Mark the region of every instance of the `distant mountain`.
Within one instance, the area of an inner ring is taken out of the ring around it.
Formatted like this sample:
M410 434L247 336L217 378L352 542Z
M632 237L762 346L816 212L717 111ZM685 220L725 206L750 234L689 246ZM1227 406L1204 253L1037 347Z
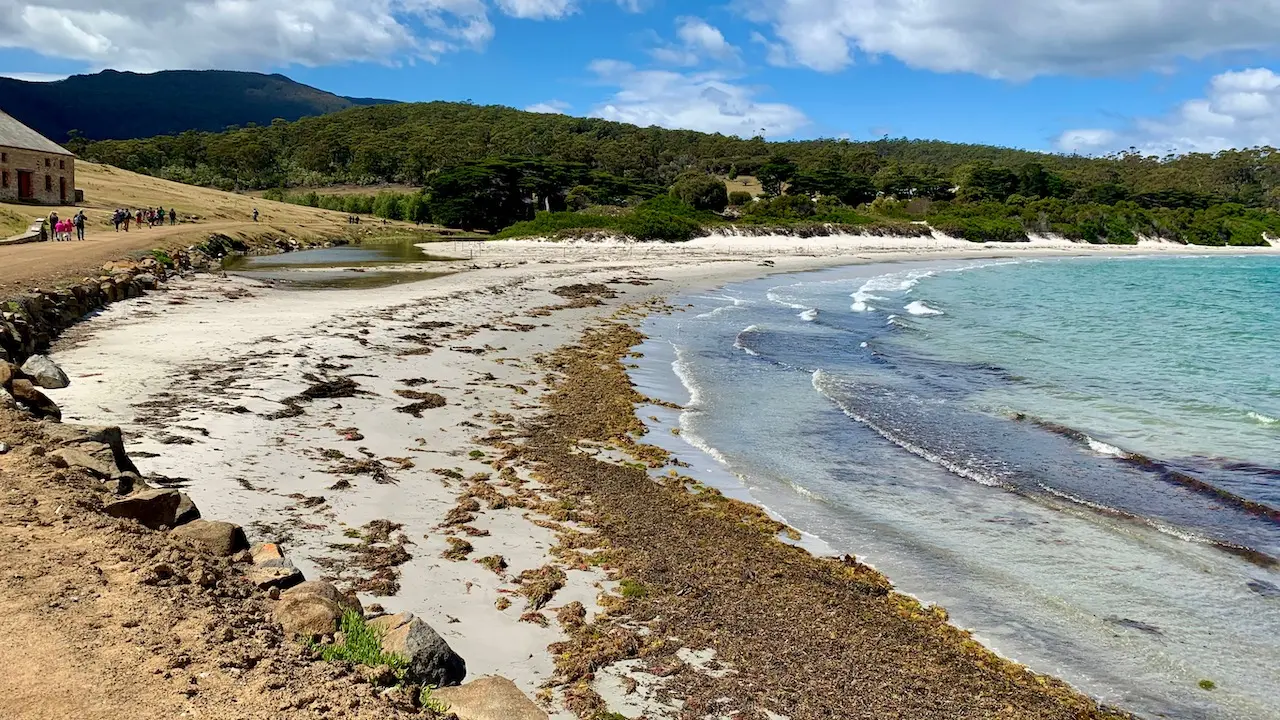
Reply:
M294 81L282 75L226 71L168 71L146 74L108 70L90 75L79 75L55 82L30 82L0 77L0 108L56 142L65 143L71 130L77 130L89 140L141 138L193 130L218 132L230 126L267 125L277 118L292 121L356 107L391 103L395 101L342 97Z

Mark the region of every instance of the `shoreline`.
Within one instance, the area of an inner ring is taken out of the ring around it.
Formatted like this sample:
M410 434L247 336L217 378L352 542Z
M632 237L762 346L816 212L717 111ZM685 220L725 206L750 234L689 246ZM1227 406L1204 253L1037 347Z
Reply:
M493 415L529 418L547 390L526 357L553 352L575 342L575 334L623 304L766 275L858 263L937 258L950 252L860 249L852 256L836 245L815 253L812 241L790 245L799 255L778 257L776 245L732 254L716 248L695 248L692 257L662 248L622 259L603 257L612 247L569 249L541 246L486 247L464 272L421 285L399 286L358 294L348 291L280 291L227 280L225 295L200 283L179 283L150 299L166 299L167 308L132 313L110 308L100 318L72 331L58 347L70 360L63 365L79 379L114 373L115 386L76 397L87 382L72 386L70 413L136 425L138 434L186 437L177 444L150 438L130 446L161 454L139 462L157 472L193 478L189 491L216 515L245 523L272 517L305 538L291 546L305 570L325 571L310 557L325 558L346 533L383 518L404 524L413 559L400 569L401 595L392 601L429 619L470 662L512 677L531 696L553 671L546 648L558 632L501 612L494 628L491 607L528 586L518 575L546 567L552 546L552 533L518 514L485 509L471 527L488 534L467 539L477 556L502 555L509 568L502 577L473 563L438 562L446 537L465 537L441 530L437 521L464 495L483 499L490 483L466 482L486 467L463 452L482 429L459 424L490 421L491 432L511 432L511 422ZM369 432L392 407L349 408L365 400L344 400L331 410L360 428L373 455L416 464L387 471L400 485L386 485L353 475L349 481L361 497L343 499L343 491L324 491L336 478L317 458L318 449L336 450L353 459L356 443L334 440L347 421L314 424L309 413L282 434L276 426L294 421L261 418L300 388L298 374L318 367L377 379L357 381L381 398L403 396L395 382L415 373L449 399L448 421L427 434L412 421L392 423L403 436L397 439ZM601 611L594 596L610 582L601 573L570 568L554 603L579 602L593 615ZM138 427L128 404L92 409L103 397L146 397L177 414L152 427ZM249 346L267 326L273 331L261 370L248 363L199 363L202 358ZM450 591L451 600L430 597L413 583L426 577L466 589ZM568 298L555 296L552 289L600 282L617 297L587 293ZM250 410L250 419L241 414L188 412L215 400L227 408L237 398ZM135 333L128 341L79 345L104 327ZM951 251L964 258L1022 256L1040 253L968 248ZM257 449L252 464L224 465L221 456L233 442L239 451ZM370 347L402 361L337 370L337 366L359 364ZM517 662L482 649L495 644L540 658ZM270 486L254 475L280 476L302 470L304 477ZM463 480L430 474L429 466L462 469ZM135 350L165 342L163 363ZM197 374L212 382L194 389L176 379ZM426 446L406 447L412 429L430 439ZM159 399L148 389L159 382L177 391ZM452 328L413 328L419 321L456 323ZM400 488L412 484L418 504L410 508ZM202 488L211 470L241 476L221 478ZM301 507L317 496L328 500L317 506ZM1061 257L1069 253L1045 248L1044 254ZM208 430L208 437L176 426ZM186 327L187 334L171 335L173 327ZM399 372L396 365L410 365L415 372ZM318 324L332 327L306 336ZM258 533L279 532L266 523Z
M234 466L216 471L238 470L239 479L226 478L215 484L216 487L199 487L202 482L208 482L190 470L185 476L180 469L218 468L216 455L209 455L210 448L200 446L210 445L198 432L195 437L179 428L173 431L192 442L190 446L183 440L176 453L172 442L157 442L154 437L131 442L132 447L143 448L143 455L154 450L161 457L139 461L145 462L145 468L165 474L196 478L188 489L202 506L208 506L218 516L236 519L254 530L250 519L256 514L289 519L283 522L300 524L303 529L317 524L329 529L319 532L319 530L304 529L299 533L318 537L288 544L309 578L312 570L324 570L312 557L323 559L328 545L340 542L344 527L348 533L375 520L387 519L406 524L405 537L414 545L409 550L415 558L401 569L401 594L393 602L428 618L435 628L442 628L442 634L456 631L458 635L446 635L457 650L482 671L500 671L518 682L529 695L537 693L540 685L553 673L545 648L558 634L553 631L525 621L524 624L514 624L521 620L508 618L497 629L497 637L492 632L475 633L484 637L473 637L476 646L506 643L506 651L513 646L529 651L530 656L542 654L541 658L519 663L508 660L505 663L493 655L486 656L483 650L467 647L467 634L475 631L471 628L493 622L487 609L523 586L518 582L513 590L510 582L493 583L493 573L472 568L474 564L443 564L430 558L438 556L438 551L443 551L442 536L449 536L449 533L440 533L434 521L456 500L458 492L445 488L443 493L431 493L431 498L421 497L407 518L387 512L391 507L401 512L409 508L404 502L393 502L390 497L397 494L393 489L405 485L413 478L413 482L421 482L421 476L428 473L408 469L407 473L390 473L396 477L401 486L379 486L378 482L369 486L363 479L353 479L363 496L359 502L342 500L342 497L319 506L319 510L308 515L287 501L288 496L301 496L307 499L332 495L322 489L333 483L333 474L309 471L307 482L300 484L280 483L280 487L271 487L270 496L246 495L246 493L257 493L245 487L256 487L263 483L251 476L250 465ZM236 314L238 322L229 323L241 336L228 336L227 327L220 327L217 316L221 315L225 326L225 314L217 307L221 303L211 296L198 296L200 292L210 292L196 288L183 288L180 284L165 292L173 300L173 293L196 293L196 295L179 297L181 303L164 312L181 315L188 307L200 306L202 302L214 310L211 313L188 315L186 319L167 316L159 323L196 330L198 336L171 337L167 330L140 336L121 345L102 346L100 341L97 350L110 360L101 368L95 368L95 363L86 363L84 356L76 354L94 347L92 344L76 346L77 341L87 340L102 325L123 323L123 327L133 327L136 333L138 328L145 327L148 319L155 319L155 314L148 318L144 312L140 318L114 318L113 315L130 315L112 308L102 318L68 334L67 340L60 343L61 356L67 369L80 377L100 377L94 370L114 368L116 374L120 374L120 365L133 367L143 371L135 376L115 379L119 384L105 395L146 397L145 386L155 383L155 368L143 369L140 360L131 358L123 345L153 345L164 340L174 352L168 360L173 370L198 368L198 373L209 376L219 374L219 368L210 365L191 365L202 356L219 355L230 347L237 346L237 342L251 341L251 329L275 321L272 345L278 345L288 333L306 331L309 322L324 323L327 316L358 313L351 305L364 305L367 314L384 316L395 311L387 308L403 301L402 309L420 291L433 290L446 295L470 291L472 297L501 290L504 296L516 291L506 289L521 286L517 279L522 273L521 259L526 265L531 264L528 257L499 260L497 265L479 274L474 271L439 279L423 286L402 286L361 294L325 291L286 292L269 290L269 288L244 288L243 292L260 293L270 297L269 301L250 302L261 314L245 313L244 299L221 299L223 302L238 302ZM673 268L667 264L668 275L677 275L677 282L656 282L645 273L659 273L660 260L633 269L628 277L617 277L628 264L613 261L613 263L596 263L591 269L581 268L582 261L575 261L561 279L538 277L544 287L522 300L521 309L539 309L553 304L563 304L563 299L549 295L553 287L546 287L562 281L590 281L590 279L621 279L621 284L612 284L611 288L619 297L598 297L605 311L592 308L590 302L582 302L582 307L554 311L551 319L557 325L571 324L573 328L556 328L557 341L540 343L537 351L546 352L572 343L572 329L583 328L598 319L606 311L631 300L651 299L658 295L670 295L690 287L714 287L738 278L755 278L761 275L858 263L859 261L886 261L881 255L875 258L851 258L845 255L822 258L777 259L772 266L761 264L765 258L751 258L749 266L740 258L732 258L738 262L732 265L713 264L719 272L714 278L708 278L697 268ZM484 542L484 536L467 540L480 550L475 550L475 555L487 555L491 550L500 554L510 567L506 578L514 578L524 570L539 570L541 560L548 559L552 538L545 528L529 530L527 520L519 520L526 527L513 531L507 520L495 521L491 528L481 520L474 529L489 532L489 538L516 538L515 542ZM576 601L598 613L601 609L595 603L595 594L609 582L598 573L572 569L567 574L566 588L557 594L557 602ZM169 429L185 424L188 428L205 428L220 445L232 439L253 436L253 433L233 433L225 426L186 415L169 419L161 428L141 429L141 434L154 433L170 434ZM290 383L280 378L280 373L273 373L274 378L256 388L251 407L254 418L267 414L273 397L287 397L297 390L297 379ZM462 584L466 589L456 601L433 601L412 586L419 578L445 578L450 583ZM324 338L325 344L333 341L333 336L341 336L348 347L353 341L356 348L368 346L371 342L382 350L403 351L423 350L421 347L403 347L402 342L391 336L388 338L372 331L364 336L365 342L360 342L360 333L329 333L329 338ZM96 419L109 418L129 426L129 407L117 407L114 415L105 407L95 413L83 409L93 404L93 395L76 400L75 396L66 404L71 415L92 415ZM440 374L447 370L453 379L449 380L449 387L440 389L442 393L452 394L461 390L463 397L481 392L480 389L467 389L468 384L456 369L449 370L445 366L431 365ZM419 460L419 456L412 454L413 448L393 447L392 443L384 442L382 447L367 441L377 456L404 456L404 451L410 450L412 462ZM522 399L522 395L540 395L543 389L526 388L524 393L517 393L515 405L508 395L505 407L527 415L532 406ZM507 381L516 378L500 377L499 373L489 373L498 378L481 383L487 393L503 388L503 392L512 392L516 383ZM461 450L451 448L450 458L454 468L462 468L463 476L474 473L470 457L463 457ZM419 357L419 360L454 353L453 348L444 344L450 340L428 341L433 346L428 355L402 355L402 357ZM465 448L471 440L465 434L438 428L449 444ZM164 398L163 405L178 407L198 405L196 397L178 398L179 393ZM248 374L243 366L236 366L237 379L228 377L213 378L225 388L233 387ZM266 465L268 474L283 475L283 466L275 465L264 455L252 460L255 465ZM462 325L476 332L466 339L469 347L480 345L478 334L483 333L487 339L494 331L479 329L480 325ZM520 329L502 331L504 346L512 345L512 340L533 336L531 332L521 332ZM529 318L517 320L507 313L509 307L488 307L489 310L498 310L498 315L506 318L503 322L526 325L533 321ZM334 358L342 355L333 345L324 348L329 353L321 363L346 364L352 359L338 361ZM315 443L317 447L325 442L315 427L305 429L306 443ZM526 553L524 556L517 555L517 546L535 547L542 554ZM379 396L395 395L392 385L375 388ZM279 532L268 524L256 526L257 534ZM322 338L311 337L307 348L313 355ZM491 602L476 603L472 591L483 593ZM359 424L363 432L372 424L371 415L364 414L365 422ZM466 415L452 415L454 423L470 423ZM352 448L348 446L337 447L339 451L350 457ZM468 361L478 356L468 350L456 359L466 356ZM261 512L261 507L253 505L273 505L273 511ZM916 255L895 256L895 260L916 259ZM482 323L473 313L469 322L493 325L493 323ZM344 421L331 421L339 429L346 425ZM307 452L302 452L307 462L316 462ZM289 468L298 468L298 461L287 461ZM222 420L244 419L242 415L233 415ZM474 606L470 615L463 612L468 605ZM356 324L369 324L370 320L358 319ZM429 462L417 462L421 471ZM382 373L388 380L397 373ZM268 352L275 356L285 355L285 352ZM384 342L398 343L396 346L383 345ZM567 305L577 305L577 300L571 300ZM456 322L456 320L436 320L436 322ZM972 252L965 252L964 257L974 256ZM524 377L531 377L526 367ZM306 447L289 449L306 451ZM334 524L335 519L342 519L342 523ZM491 416L497 409L488 409ZM434 512L433 518L423 517ZM236 287L237 281L227 281ZM241 290L229 295L241 295ZM147 373L153 373L151 379L147 379ZM439 388L440 378L434 378ZM225 343L214 342L216 337ZM279 436L270 442L279 442ZM240 488L239 480L245 480ZM489 586L481 589L481 583ZM463 629L451 625L463 625ZM627 284L627 283L650 283L650 284ZM503 430L495 425L494 430ZM492 515L488 510L483 515ZM460 570L460 565L469 570ZM73 346L73 350L62 350ZM531 282L528 276L524 282Z

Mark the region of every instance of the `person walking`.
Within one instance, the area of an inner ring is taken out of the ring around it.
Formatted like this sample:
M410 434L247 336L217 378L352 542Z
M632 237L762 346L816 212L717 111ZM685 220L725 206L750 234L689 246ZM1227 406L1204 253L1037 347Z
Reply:
M254 207L252 215L254 223L258 222L259 218L259 212L257 208L255 208Z
M131 220L132 220L132 213L126 210L123 214L123 224L125 232L129 232Z
M176 214L176 210L170 207L169 214L169 222L170 226L176 225L176 220L177 216Z
M57 242L58 236L58 230L57 228L59 220L58 213L55 211L49 214L47 220L49 227L49 232L52 236L53 240Z
M80 241L85 241L85 232L86 216L83 210L80 210L74 218L74 222L76 230L77 240Z
M143 212L140 208L136 213L136 220L137 226L141 229L143 222L144 216Z

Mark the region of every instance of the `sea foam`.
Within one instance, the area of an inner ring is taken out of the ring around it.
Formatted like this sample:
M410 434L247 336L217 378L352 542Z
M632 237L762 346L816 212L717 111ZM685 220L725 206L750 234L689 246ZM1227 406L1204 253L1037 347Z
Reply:
M944 312L929 306L922 301L917 300L905 306L903 310L914 316L926 316L943 315Z

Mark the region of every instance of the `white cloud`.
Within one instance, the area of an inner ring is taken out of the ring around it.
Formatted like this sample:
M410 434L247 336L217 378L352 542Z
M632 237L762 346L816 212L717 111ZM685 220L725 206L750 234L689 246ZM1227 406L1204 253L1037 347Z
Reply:
M533 104L524 109L529 112L549 114L565 114L571 109L571 105L565 102L558 100L552 100L544 102Z
M514 17L529 19L538 19L561 18L578 10L576 0L496 0L498 6L507 14Z
M1118 131L1102 129L1076 129L1065 132L1058 138L1057 145L1061 150L1094 153L1133 147L1145 152L1160 154L1171 152L1213 152L1225 149L1280 144L1280 75L1265 67L1223 73L1211 79L1205 97L1185 102L1163 117L1135 119L1126 129Z
M770 136L788 136L810 122L802 111L787 104L762 102L757 99L760 89L734 83L729 76L719 72L682 73L662 70L641 70L627 63L614 60L597 60L589 66L600 82L616 87L617 91L610 99L597 105L591 112L590 116L639 125L696 130L749 137L759 134Z
M702 19L694 17L682 17L677 19L677 34L678 42L661 46L650 50L650 55L659 62L665 64L690 67L697 65L705 59L715 60L721 62L736 62L739 58L739 49L727 41L722 32Z
M1280 46L1280 0L1044 0L1017 2L1002 0L743 0L749 19L770 25L796 64L832 73L854 62L854 53L894 56L910 66L943 72L968 72L998 78L1025 79L1039 75L1066 73L1095 74L1135 68L1166 68L1179 57L1199 58L1224 51L1265 49Z
M313 66L353 61L398 62L435 58L448 52L483 48L495 33L489 14L494 10L522 19L559 19L578 11L582 0L491 0L436 0L112 0L0 0L0 48L24 48L49 56L78 60L91 66L144 71L181 68L265 69L294 63ZM644 0L616 0L625 9L640 12Z
M34 0L21 5L9 1L0 12L0 47L28 48L46 55L79 60L96 67L142 70L174 68L211 68L256 69L292 63L314 66L347 61L380 61L405 56L431 58L455 49L482 47L494 34L483 0L118 0L109 4L96 0Z
M51 82L63 80L70 76L66 74L57 74L30 72L8 72L0 71L0 77L30 82Z

